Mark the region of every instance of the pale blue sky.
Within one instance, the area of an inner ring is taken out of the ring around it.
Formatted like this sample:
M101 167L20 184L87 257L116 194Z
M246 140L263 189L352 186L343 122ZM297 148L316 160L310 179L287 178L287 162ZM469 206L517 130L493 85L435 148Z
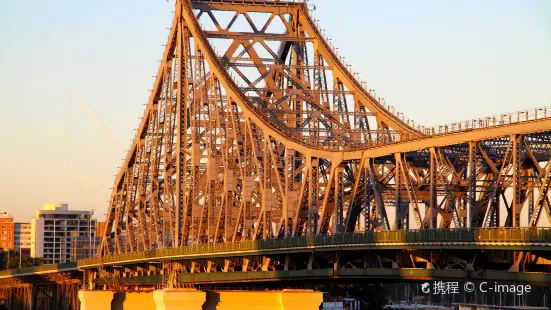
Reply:
M48 202L66 202L76 209L95 208L102 220L113 179L124 153L67 94L71 91L104 117L100 119L110 127L126 148L141 115L163 50L172 18L173 1L169 4L162 0L120 1L2 0L0 4L0 185L1 211L11 212L18 221L29 221L36 209ZM529 108L551 105L551 0L417 0L315 0L317 10L313 13L346 60L390 104L421 124L432 125ZM113 126L109 120L121 126Z

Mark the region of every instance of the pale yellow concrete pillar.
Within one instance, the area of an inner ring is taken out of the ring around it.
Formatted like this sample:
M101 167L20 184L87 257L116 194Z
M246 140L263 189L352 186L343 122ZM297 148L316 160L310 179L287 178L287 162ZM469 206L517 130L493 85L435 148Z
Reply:
M156 305L156 310L202 310L202 306L206 299L206 293L202 291L194 290L187 290L183 289L181 290L158 290L153 292L153 299Z
M78 293L80 304L80 310L111 310L111 303L113 299L113 291L102 291L80 290Z
M153 299L153 293L151 292L149 293L126 293L125 298L123 302L123 309L126 310L156 310L157 308L155 301Z
M285 290L281 292L281 300L282 310L318 310L320 306L323 301L323 293L310 290Z
M322 293L309 290L286 290L282 291L225 291L209 292L208 299L203 310L255 310L259 309L264 310L318 310L323 300Z
M218 310L254 310L258 309L263 310L281 310L280 291L219 291L215 293L219 295L219 299L215 309ZM214 310L214 308L210 308L209 310Z

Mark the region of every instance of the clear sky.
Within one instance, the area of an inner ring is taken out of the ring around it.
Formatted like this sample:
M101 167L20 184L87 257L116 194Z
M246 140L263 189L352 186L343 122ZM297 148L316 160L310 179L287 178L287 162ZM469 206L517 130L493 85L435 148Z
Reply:
M98 217L103 220L113 180L133 134L146 103L172 19L173 0L169 4L161 0L121 1L2 0L0 8L0 210L12 213L18 221L28 221L44 202L67 202L74 209L96 208ZM506 112L551 105L551 1L547 0L341 0L316 0L314 15L349 64L390 104L421 124L434 125ZM118 145L67 95L71 92L100 114L100 118L123 143Z

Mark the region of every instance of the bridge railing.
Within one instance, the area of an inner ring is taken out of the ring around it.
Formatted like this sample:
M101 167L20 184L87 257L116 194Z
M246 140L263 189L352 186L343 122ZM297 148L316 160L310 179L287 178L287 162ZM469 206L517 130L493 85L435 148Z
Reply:
M244 252L270 250L283 250L290 251L301 248L334 247L353 245L366 245L383 247L388 245L441 244L478 244L482 246L489 244L533 244L551 246L551 228L485 228L483 229L439 229L387 231L339 234L323 236L307 236L237 242L228 242L216 244L210 244L151 250L107 256L103 258L103 263L148 259L168 259L172 257L216 254L223 255L229 255ZM100 258L91 258L78 261L78 266L96 265L100 263Z
M540 108L530 109L514 112L474 119L430 127L429 128L421 127L420 131L426 135L434 135L465 131L471 130L488 128L527 122L551 118L551 107L544 107Z
M10 269L6 270L0 271L0 277L9 276L16 276L26 274L37 274L45 272L56 272L69 269L73 269L77 267L77 262L68 262L66 263L54 264L50 264L30 267Z
M324 128L320 126L317 128L290 128L286 126L273 114L262 113L260 108L253 108L258 113L259 117L263 119L274 126L278 127L280 131L285 133L287 138L316 149L338 151L352 151L413 140L427 137L468 131L481 129L492 128L514 124L530 122L545 119L551 119L551 107L539 108L492 116L430 127L418 127L418 133L410 134L402 134L396 131L380 130L368 130L356 128L350 129L348 128L344 129Z

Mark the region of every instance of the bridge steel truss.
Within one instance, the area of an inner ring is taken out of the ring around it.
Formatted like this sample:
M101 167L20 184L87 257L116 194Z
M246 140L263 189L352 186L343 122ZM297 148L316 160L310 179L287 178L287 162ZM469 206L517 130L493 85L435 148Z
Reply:
M78 290L82 288L82 272L76 270L76 263L75 266L69 270L62 270L56 269L57 265L51 265L42 267L42 269L48 268L52 268L51 272L44 273L39 271L40 267L34 267L26 268L31 272L24 274L17 274L17 272L11 274L14 270L4 271L0 278L0 304L11 310L71 310L79 308ZM24 271L25 269L17 269L17 271Z
M551 179L551 115L546 108L432 128L418 126L389 110L357 77L335 52L310 15L306 3L287 1L219 1L179 0L165 50L148 104L128 154L115 180L100 254L104 256L178 247L297 237L324 236L364 231L538 226L543 222L550 222L551 208L548 192ZM518 264L534 257L518 251L512 261Z

